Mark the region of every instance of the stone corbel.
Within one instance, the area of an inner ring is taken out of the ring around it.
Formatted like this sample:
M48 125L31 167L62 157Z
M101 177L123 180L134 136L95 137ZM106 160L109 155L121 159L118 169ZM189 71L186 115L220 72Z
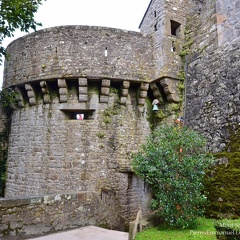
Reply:
M43 95L43 102L46 103L50 103L50 96L48 87L46 81L42 81L41 80L40 85Z
M149 83L146 83L142 82L140 86L139 92L138 105L144 105L145 103L146 98L147 96L147 92L149 87Z
M161 80L160 81L161 86L162 86L167 98L168 102L173 102L175 103L179 102L179 96L177 86L178 84L178 80L176 80L168 78L165 78Z
M123 81L121 92L120 103L122 104L126 104L129 91L130 83L129 81Z
M88 83L87 78L80 78L78 79L79 89L79 102L87 102L88 100Z
M159 103L159 104L163 104L164 103L163 100L162 95L156 83L152 83L151 82L150 87L153 93L154 99L157 99Z
M25 89L26 89L29 100L29 103L32 107L32 105L36 105L36 98L35 93L31 85L32 84L25 84Z
M107 79L102 79L102 83L100 97L100 103L108 103L109 99L110 87L111 81Z
M68 99L67 94L68 94L66 80L64 79L58 79L59 95L61 104L62 103L67 102L67 97Z

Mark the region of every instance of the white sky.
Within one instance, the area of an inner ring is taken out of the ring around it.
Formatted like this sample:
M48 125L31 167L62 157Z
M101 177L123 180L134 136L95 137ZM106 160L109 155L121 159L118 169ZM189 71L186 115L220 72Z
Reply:
M79 25L100 26L116 28L134 31L139 31L138 27L151 0L47 0L40 6L38 11L35 15L35 20L42 23L42 27L38 27L37 31L38 30L45 28L64 25ZM4 40L3 46L6 47L12 40L27 34L16 31L14 38L9 38ZM0 66L0 89L2 84L3 78L3 66Z

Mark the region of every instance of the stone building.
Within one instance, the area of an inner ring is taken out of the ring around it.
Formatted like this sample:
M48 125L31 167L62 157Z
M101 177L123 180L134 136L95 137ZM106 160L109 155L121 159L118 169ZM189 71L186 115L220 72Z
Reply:
M101 27L79 26L62 26L41 30L13 41L7 49L11 57L5 62L4 77L4 87L11 87L21 95L12 115L11 130L9 138L7 174L5 198L37 196L83 192L94 193L98 199L109 206L104 215L96 224L105 224L108 228L123 229L135 216L140 207L144 213L148 212L148 205L150 197L148 186L131 171L131 157L145 140L155 122L153 120L173 122L180 114L184 116L186 125L204 133L210 142L209 147L212 152L223 152L229 140L229 125L234 126L231 131L237 131L239 123L239 24L240 8L238 0L229 3L222 0L211 0L207 1L197 0L151 0L139 27L141 33ZM152 114L152 103L153 99L158 99L160 110L164 118ZM180 91L185 77L185 93ZM225 155L220 161L228 161Z

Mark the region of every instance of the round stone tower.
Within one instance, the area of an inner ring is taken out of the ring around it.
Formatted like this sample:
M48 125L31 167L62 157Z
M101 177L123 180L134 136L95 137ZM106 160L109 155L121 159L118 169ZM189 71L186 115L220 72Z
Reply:
M143 36L139 33L107 28L80 26L65 26L45 29L15 40L6 48L11 58L5 63L4 82L4 87L10 87L20 94L18 103L13 111L8 156L8 164L5 197L28 196L85 191L94 192L102 199L112 199L116 214L121 216L124 220L132 219L140 205L146 213L149 199L149 193L144 182L132 173L130 164L131 154L137 150L149 133L149 122L147 121L148 107L146 103L152 71L152 62L151 39Z

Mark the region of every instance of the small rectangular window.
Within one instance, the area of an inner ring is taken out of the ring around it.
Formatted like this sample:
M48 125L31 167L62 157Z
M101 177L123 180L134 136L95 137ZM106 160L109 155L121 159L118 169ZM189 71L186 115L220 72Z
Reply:
M178 36L180 32L180 28L181 24L175 21L171 20L170 19L171 27L171 35L176 36Z
M173 40L172 42L171 51L174 52L176 52L175 42Z
M105 57L109 56L108 55L108 48L106 46L105 51Z
M93 116L94 110L71 110L65 109L61 111L65 112L64 113L67 119L72 120L93 120Z

